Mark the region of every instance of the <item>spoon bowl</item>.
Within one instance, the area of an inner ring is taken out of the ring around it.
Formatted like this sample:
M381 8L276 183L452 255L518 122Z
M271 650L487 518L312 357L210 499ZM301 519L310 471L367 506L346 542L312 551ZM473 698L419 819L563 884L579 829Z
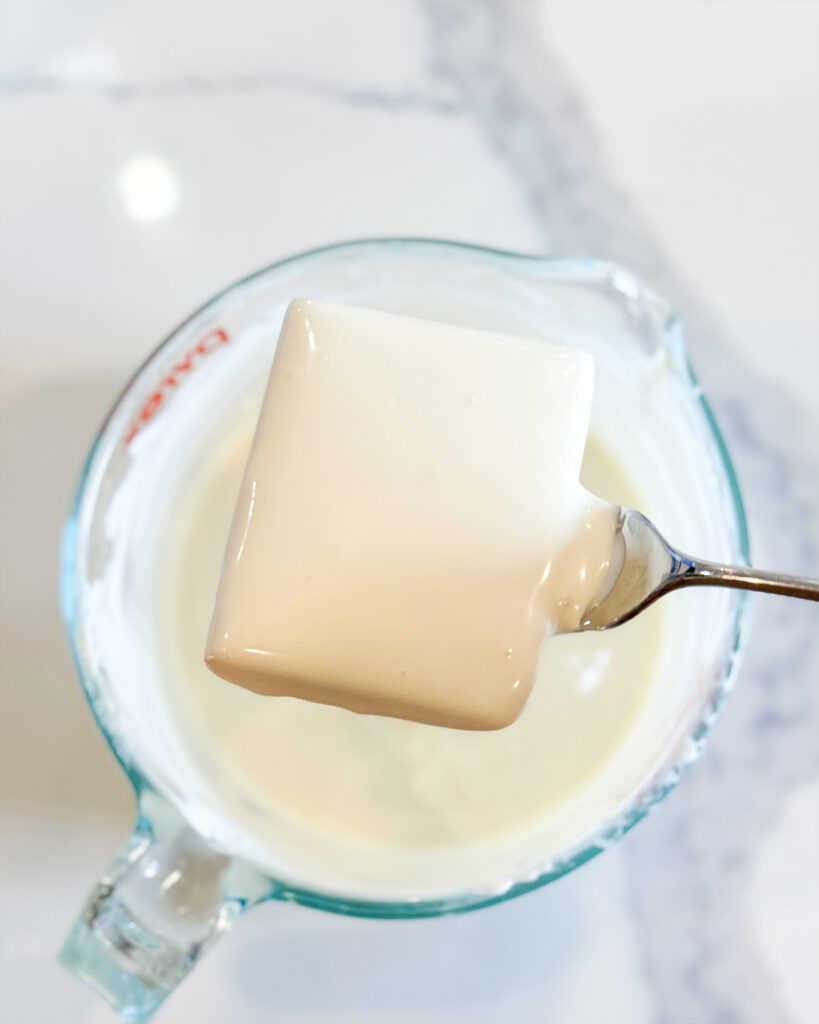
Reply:
M605 630L625 623L666 593L684 586L700 585L733 587L819 601L819 579L780 574L747 567L725 565L691 557L673 548L650 521L642 513L622 506L609 579L604 590L586 610L575 632Z

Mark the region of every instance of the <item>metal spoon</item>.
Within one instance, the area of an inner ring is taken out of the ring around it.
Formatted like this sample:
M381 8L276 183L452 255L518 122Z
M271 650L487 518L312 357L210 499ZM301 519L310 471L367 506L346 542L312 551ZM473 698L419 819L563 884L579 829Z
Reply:
M740 588L819 601L819 580L715 563L690 557L672 548L646 517L633 509L622 507L611 584L589 607L583 615L576 631L604 630L628 621L664 594L681 587L698 585Z

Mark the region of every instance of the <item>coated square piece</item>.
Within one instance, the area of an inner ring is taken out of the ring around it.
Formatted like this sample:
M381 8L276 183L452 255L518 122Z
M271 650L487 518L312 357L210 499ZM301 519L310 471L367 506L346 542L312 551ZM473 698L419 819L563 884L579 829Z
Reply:
M593 364L589 356L540 340L522 339L349 307L297 299L288 308L237 504L206 652L207 665L219 675L264 694L296 696L355 710L470 728L500 728L516 718L530 690L546 620L536 597L552 548L570 528L558 496L576 490L591 407Z

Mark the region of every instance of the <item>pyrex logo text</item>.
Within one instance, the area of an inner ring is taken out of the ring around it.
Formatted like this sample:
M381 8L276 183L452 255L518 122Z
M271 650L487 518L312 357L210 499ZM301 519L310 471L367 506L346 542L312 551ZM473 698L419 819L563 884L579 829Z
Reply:
M221 326L208 331L169 371L160 381L157 388L144 402L133 424L125 437L125 443L129 444L144 426L153 419L162 406L169 392L174 389L185 376L194 369L202 359L229 341L230 337L227 331Z

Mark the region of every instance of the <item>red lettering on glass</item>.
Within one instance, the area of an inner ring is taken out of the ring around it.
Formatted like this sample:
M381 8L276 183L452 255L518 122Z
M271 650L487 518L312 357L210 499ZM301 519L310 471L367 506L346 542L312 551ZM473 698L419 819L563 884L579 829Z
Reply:
M196 346L194 351L202 355L206 355L227 342L229 340L229 336L226 330L221 328L215 328L205 334L199 341Z
M198 341L183 357L180 361L173 365L167 375L161 379L158 389L149 396L142 406L135 420L124 439L125 443L129 444L139 432L157 413L163 404L168 391L176 387L184 376L195 368L200 359L210 354L231 339L228 333L222 326L208 331Z

